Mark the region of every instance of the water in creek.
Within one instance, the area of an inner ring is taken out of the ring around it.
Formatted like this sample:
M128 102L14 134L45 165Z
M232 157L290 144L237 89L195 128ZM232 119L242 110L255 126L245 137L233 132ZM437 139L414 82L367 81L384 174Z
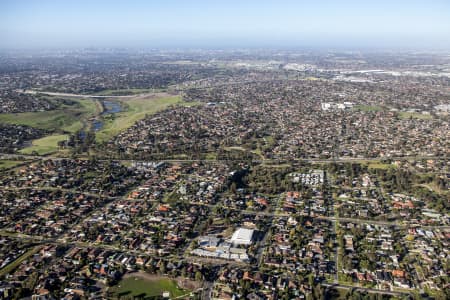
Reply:
M119 102L115 102L106 100L102 100L102 104L104 108L104 110L101 115L103 116L106 115L111 114L118 113L122 111L122 108ZM99 131L103 126L103 121L101 120L96 120L98 119L94 120L93 119L92 126L93 131Z

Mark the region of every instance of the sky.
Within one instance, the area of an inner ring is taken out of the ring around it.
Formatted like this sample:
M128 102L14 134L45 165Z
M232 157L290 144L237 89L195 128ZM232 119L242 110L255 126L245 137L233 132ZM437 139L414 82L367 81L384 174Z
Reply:
M450 0L243 0L146 0L0 0L0 48L73 48L96 47L147 48L185 47L190 48L225 48L268 47L273 48L306 47L336 47L428 49L450 49Z

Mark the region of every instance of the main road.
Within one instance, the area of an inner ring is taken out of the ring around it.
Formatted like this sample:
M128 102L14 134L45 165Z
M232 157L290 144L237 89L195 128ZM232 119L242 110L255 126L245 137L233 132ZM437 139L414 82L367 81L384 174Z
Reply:
M104 95L74 94L70 93L54 92L41 91L31 90L15 90L18 92L28 94L40 94L52 96L70 97L77 98L116 98L120 99L123 98L123 99L140 97L144 96L148 94L154 94L152 93L135 94L131 95Z
M356 162L380 161L389 159L390 160L419 160L423 159L442 160L446 160L450 158L446 156L404 156L402 157L385 157L363 158L352 158L344 157L346 158L327 159L299 158L282 160L284 159L270 159L252 160L251 162L256 164L261 163L284 163L287 161L294 163L304 162L315 163L321 163ZM125 159L114 159L116 158L106 159L97 159L101 161L106 161L110 160L119 161L146 162L154 161L172 163L181 163L200 162L219 163L228 162L232 160L203 159L151 159L147 160ZM47 155L44 156L36 155L18 154L4 153L0 153L0 159L32 158L33 159L70 159L73 157L67 156L68 157ZM433 172L431 173L447 174L447 172ZM237 159L232 161L238 161Z

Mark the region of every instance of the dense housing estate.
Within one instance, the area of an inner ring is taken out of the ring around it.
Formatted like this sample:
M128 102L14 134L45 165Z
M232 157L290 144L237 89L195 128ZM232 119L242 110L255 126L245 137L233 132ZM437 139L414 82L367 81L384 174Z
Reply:
M448 113L450 102L449 55L417 53L318 53L264 50L119 52L88 50L84 53L44 53L28 58L15 53L1 54L0 79L0 299L357 299L448 299L450 288L449 250L450 234L450 121ZM142 281L147 288L143 294L125 289Z

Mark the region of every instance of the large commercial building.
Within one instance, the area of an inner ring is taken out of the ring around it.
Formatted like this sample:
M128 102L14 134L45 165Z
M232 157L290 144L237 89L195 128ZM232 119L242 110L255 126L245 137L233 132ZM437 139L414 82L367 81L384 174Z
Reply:
M238 228L233 234L230 241L234 244L237 245L249 245L253 242L252 241L254 230L250 229L242 228Z

